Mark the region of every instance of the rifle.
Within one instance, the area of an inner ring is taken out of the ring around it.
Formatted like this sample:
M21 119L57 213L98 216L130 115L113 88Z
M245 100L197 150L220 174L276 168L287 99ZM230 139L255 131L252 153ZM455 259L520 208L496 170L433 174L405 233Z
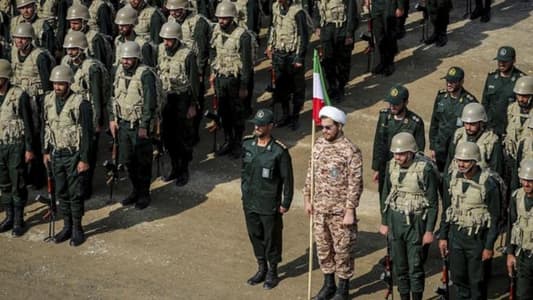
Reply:
M51 168L50 163L46 165L47 171L47 187L48 197L38 194L35 199L37 201L41 203L46 204L48 208L47 211L43 217L43 220L48 220L49 224L48 225L48 236L43 240L46 242L52 241L55 235L55 218L57 211L53 174Z
M374 36L373 31L373 22L371 17L369 16L367 23L368 25L368 32L364 33L363 34L362 32L360 36L361 40L366 41L368 44L364 51L365 54L367 54L367 73L371 71L372 62L372 58L375 46Z
M448 268L449 264L447 255L446 257L442 257L442 268L441 283L442 283L435 291L438 296L439 294L439 299L443 300L447 300L450 299L449 286L449 275Z
M210 86L213 90L212 103L212 111L207 110L204 112L204 116L211 121L206 124L206 128L209 132L213 134L213 153L217 153L217 135L218 127L220 126L221 122L220 116L218 114L218 98L216 94L214 79L210 79Z
M384 272L381 275L381 280L383 280L387 285L387 290L384 299L387 300L390 298L392 300L394 299L393 288L392 266L391 253L391 247L390 242L388 236L387 239L387 252L385 256L382 261L382 264L384 268Z
M516 271L513 267L512 273L509 279L510 280L509 287L509 300L515 300L516 298L516 292L515 288L516 282Z
M119 172L123 167L117 163L118 155L118 145L116 137L113 137L112 151L111 160L104 160L103 166L106 170L106 184L108 185L110 190L109 203L111 203L113 196L114 184L119 178Z

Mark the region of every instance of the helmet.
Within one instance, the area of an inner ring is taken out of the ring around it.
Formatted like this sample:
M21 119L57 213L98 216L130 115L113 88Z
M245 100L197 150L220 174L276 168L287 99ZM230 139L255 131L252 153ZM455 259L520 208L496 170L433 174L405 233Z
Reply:
M23 23L19 23L15 29L15 31L12 35L13 37L24 38L34 38L34 31L33 27L30 23L26 22L21 22Z
M176 39L181 40L182 38L182 33L181 26L176 22L171 21L166 23L162 26L159 34L161 38L166 39Z
M50 79L51 82L63 82L72 83L74 80L74 76L72 71L71 68L65 65L59 65L55 67L54 67L51 72Z
M90 16L89 11L87 7L83 5L74 3L76 4L74 4L68 8L67 13L66 20L72 20L81 19L86 21L90 19Z
M183 9L187 9L191 6L189 6L189 1L185 0L167 0L165 7L169 10Z
M141 50L140 45L133 41L128 41L121 45L121 58L141 58Z
M533 159L524 159L520 164L519 172L518 177L521 179L529 180L533 180Z
M0 78L4 78L8 79L11 77L12 73L11 65L9 61L5 59L0 59Z
M127 5L120 9L117 13L115 19L115 24L120 25L135 25L137 24L138 14L136 10L131 7L131 6Z
M17 0L16 3L16 7L19 8L26 6L30 4L36 4L36 0Z
M393 153L412 152L416 152L417 150L417 145L415 139L411 133L405 132L400 132L393 137L391 142L390 151Z
M237 11L236 7L234 3L228 0L224 0L218 4L216 8L215 15L217 17L228 17L235 18L237 15Z
M454 159L465 160L473 160L477 162L479 162L481 158L480 151L480 150L477 144L472 142L460 142L456 147Z
M84 33L79 31L70 31L65 37L63 45L63 48L76 48L87 49L88 47L88 43L86 37Z
M526 76L519 78L516 82L514 86L513 92L517 94L524 95L533 95L533 77L531 76Z
M346 122L346 115L344 112L337 108L332 106L325 106L320 110L319 114L319 118L327 117L338 123L340 123L344 125Z
M473 123L481 121L483 122L487 122L487 115L486 113L483 105L479 103L475 102L466 105L463 109L461 117L461 121L467 123Z

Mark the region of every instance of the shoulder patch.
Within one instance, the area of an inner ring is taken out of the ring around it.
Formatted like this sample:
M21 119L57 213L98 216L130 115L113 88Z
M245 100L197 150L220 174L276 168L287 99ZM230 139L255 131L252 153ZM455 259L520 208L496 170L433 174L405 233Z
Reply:
M468 93L467 95L466 93L466 98L470 100L475 101L475 97L472 95Z
M243 142L245 140L247 140L255 138L255 135L247 135L242 138Z
M422 120L418 117L419 116L413 114L411 117L412 120L418 123Z
M279 145L279 146L285 150L287 149L287 146L280 141L276 139L275 138L274 142Z
M380 110L380 113L387 114L391 111L390 110L389 108L384 108Z
M443 94L447 93L447 90L446 89L442 89L438 91L438 94Z

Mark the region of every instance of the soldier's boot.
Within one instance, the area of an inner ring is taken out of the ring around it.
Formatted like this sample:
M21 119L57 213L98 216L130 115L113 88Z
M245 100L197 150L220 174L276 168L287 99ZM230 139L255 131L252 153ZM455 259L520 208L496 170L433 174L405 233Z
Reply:
M428 38L424 40L424 43L427 45L433 44L433 43L437 42L437 40L439 36L437 32L435 30Z
M337 290L332 299L333 300L348 300L349 296L349 279L339 279L339 285Z
M167 182L171 181L177 178L177 170L178 168L176 160L172 157L171 158L171 169L170 173L163 178L164 181Z
M247 280L247 283L252 286L260 283L264 281L267 273L267 264L265 260L264 259L260 259L257 263L258 263L258 269L256 273L251 277Z
M231 133L227 133L225 130L225 141L224 143L215 153L216 156L222 156L226 155L230 153L232 149L232 145L233 137Z
M289 108L288 104L284 103L282 103L282 115L283 113L282 119L275 124L276 127L283 127L288 125L291 124L291 117L289 113Z
M85 239L84 231L83 231L81 218L74 218L73 221L72 234L70 242L69 241L70 246L72 246L76 247L84 243Z
M13 227L13 216L14 212L13 211L13 206L10 204L6 204L8 205L4 205L4 210L6 215L4 219L0 224L0 233L6 232L12 229Z
M319 291L317 295L312 299L314 300L327 300L332 298L335 293L337 289L335 282L335 275L336 274L333 273L329 274L324 274L324 282L322 287Z
M179 174L176 179L175 185L179 187L184 186L188 183L189 179L189 169L188 167L189 163L184 161L181 166Z
M299 118L299 113L300 109L295 108L294 111L293 115L291 119L291 124L290 126L291 130L295 131L299 129L300 125Z
M124 206L130 205L135 203L137 202L139 197L137 191L134 189L126 198L121 201L121 204Z
M72 232L72 220L70 216L64 216L64 225L62 230L54 236L54 242L57 243L61 243L71 238Z
M138 200L134 207L137 209L142 210L149 206L151 202L151 198L149 192L145 192L140 195Z
M408 293L406 294L400 294L400 299L403 300L410 300L410 294Z
M423 298L423 293L421 292L416 292L418 293L413 292L412 295L412 299L415 300L422 300Z
M14 216L13 225L12 236L17 237L21 237L24 233L24 222L23 218L24 212L24 207L20 206L14 206Z
M236 131L232 145L231 156L235 159L239 159L241 158L242 150L242 143L243 131L245 130L238 129Z
M278 285L279 281L277 269L277 264L270 264L270 266L266 276L265 281L263 285L263 288L268 290L272 289Z

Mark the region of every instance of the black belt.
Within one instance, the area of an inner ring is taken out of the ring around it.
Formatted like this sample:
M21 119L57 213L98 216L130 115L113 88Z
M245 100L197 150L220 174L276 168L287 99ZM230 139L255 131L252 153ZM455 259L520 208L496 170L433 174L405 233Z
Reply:
M74 149L65 148L63 149L54 149L52 152L52 156L55 157L65 157L72 156L78 153L79 152L74 150Z

